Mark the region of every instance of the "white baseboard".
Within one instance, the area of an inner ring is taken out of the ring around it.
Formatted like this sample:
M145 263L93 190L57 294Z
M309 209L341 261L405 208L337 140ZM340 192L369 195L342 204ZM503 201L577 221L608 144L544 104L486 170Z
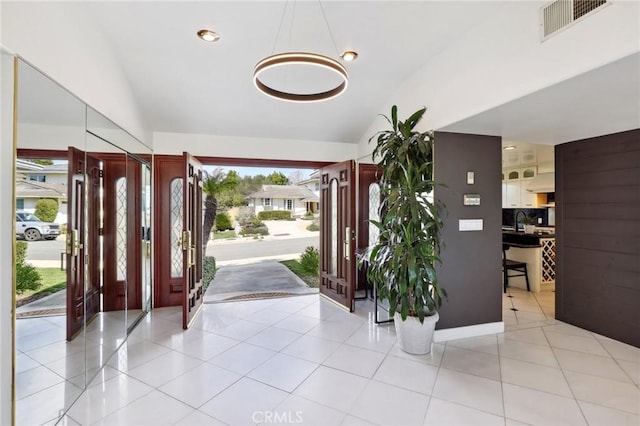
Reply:
M505 326L503 321L497 322L480 324L446 329L436 330L435 331L433 339L434 342L445 342L451 340L494 334L499 333L503 333Z

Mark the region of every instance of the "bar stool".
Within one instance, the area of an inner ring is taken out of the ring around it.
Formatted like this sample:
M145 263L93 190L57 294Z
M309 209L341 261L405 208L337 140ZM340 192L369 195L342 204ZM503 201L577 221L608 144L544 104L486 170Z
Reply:
M524 262L511 260L506 258L506 252L509 248L509 245L503 244L502 253L503 251L502 261L504 292L506 293L508 285L508 281L510 277L525 276L527 291L530 291L529 281L528 277L527 268L527 264ZM509 271L515 271L515 274L509 274Z

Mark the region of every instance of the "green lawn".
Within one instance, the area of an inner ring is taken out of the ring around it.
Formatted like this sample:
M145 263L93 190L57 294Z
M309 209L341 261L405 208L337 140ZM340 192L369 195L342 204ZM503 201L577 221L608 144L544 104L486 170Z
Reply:
M317 288L319 285L319 277L307 274L303 269L299 261L295 259L291 260L287 260L279 262L287 267L295 274L300 278L310 287Z
M16 296L17 300L20 300L30 296L45 296L56 292L66 288L66 271L61 270L58 268L36 268L42 279L42 286L36 290L27 291Z
M227 230L229 231L215 232L214 235L214 240L236 238L237 236L234 230Z

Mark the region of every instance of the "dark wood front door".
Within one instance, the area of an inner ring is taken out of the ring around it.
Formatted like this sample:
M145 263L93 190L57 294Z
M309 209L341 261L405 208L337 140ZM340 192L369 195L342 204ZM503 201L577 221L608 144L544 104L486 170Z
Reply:
M109 311L129 309L140 309L142 304L141 285L142 243L144 238L141 221L141 165L138 161L132 160L125 154L101 154L100 158L103 162L104 176L104 214L103 237L104 263L103 311Z
M353 311L354 307L354 292L356 272L355 243L355 170L354 161L350 160L345 162L334 164L321 169L321 192L320 196L321 218L320 253L321 260L320 293Z
M100 310L100 291L102 278L100 272L100 247L99 240L102 177L101 162L97 159L76 148L70 147L68 153L68 218L66 248L67 288L67 340L72 340L85 323L90 321Z
M201 308L203 297L203 276L202 272L203 256L203 245L202 226L203 220L202 175L202 164L191 155L185 152L183 156L184 162L184 209L182 238L183 262L183 328L187 329Z
M154 307L175 306L183 306L183 327L187 329L201 306L203 298L202 279L203 246L202 233L202 165L186 152L182 156L174 156L164 155L154 156L154 183L156 190L154 205L155 214L154 227L155 254L154 271Z

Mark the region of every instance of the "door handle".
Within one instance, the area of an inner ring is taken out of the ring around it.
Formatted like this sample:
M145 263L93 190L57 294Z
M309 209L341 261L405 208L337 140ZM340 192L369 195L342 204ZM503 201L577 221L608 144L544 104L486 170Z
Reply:
M195 246L191 246L188 250L187 259L188 267L191 267L195 265L195 260L196 248Z
M67 232L66 247L66 254L70 256L78 256L78 250L83 248L83 245L79 243L79 235L78 230L74 229Z
M344 256L346 260L349 260L350 258L351 237L350 227L346 227L345 229L344 244L344 248L345 252Z
M191 245L191 232L187 230L183 230L182 235L181 241L180 243L181 249L186 251Z

